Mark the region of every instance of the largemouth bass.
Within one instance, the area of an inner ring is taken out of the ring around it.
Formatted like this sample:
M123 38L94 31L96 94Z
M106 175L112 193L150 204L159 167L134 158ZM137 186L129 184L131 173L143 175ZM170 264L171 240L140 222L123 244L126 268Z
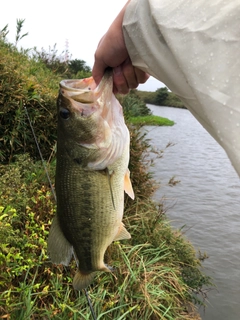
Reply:
M57 102L58 112L56 182L57 208L57 213L53 220L48 241L48 253L53 263L68 265L74 252L78 262L78 271L73 280L74 289L80 290L88 286L92 281L97 270L110 272L111 268L104 264L104 254L109 245L116 240L129 239L130 235L122 223L124 204L124 190L134 199L134 195L130 180L128 167L129 159L129 132L125 124L121 105L112 92L112 73L107 71L97 88L92 77L80 80L65 80L60 82L60 90Z

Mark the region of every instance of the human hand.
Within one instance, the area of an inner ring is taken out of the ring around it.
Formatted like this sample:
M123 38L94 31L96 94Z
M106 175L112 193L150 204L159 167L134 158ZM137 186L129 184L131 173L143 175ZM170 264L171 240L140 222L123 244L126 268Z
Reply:
M149 77L149 75L141 70L133 66L130 58L125 44L123 35L122 26L123 18L127 4L126 4L119 14L110 27L107 32L100 41L95 54L95 62L93 67L92 74L97 85L101 80L106 68L110 67L113 68L113 89L114 93L120 93L124 94L128 93L130 89L134 89L141 83L145 83Z

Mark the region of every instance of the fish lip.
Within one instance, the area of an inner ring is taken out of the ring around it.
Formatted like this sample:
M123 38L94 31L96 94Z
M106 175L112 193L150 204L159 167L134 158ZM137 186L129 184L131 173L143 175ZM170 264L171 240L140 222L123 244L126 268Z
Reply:
M112 71L108 70L104 75L101 81L97 87L93 77L91 77L84 79L68 79L60 81L60 97L61 95L70 101L71 108L76 111L80 112L82 116L85 114L84 109L86 112L86 116L91 115L96 112L104 117L106 117L111 110L110 104L103 104L102 100L110 101L110 99L106 99L106 96L112 94L113 84ZM93 109L90 112L90 107Z
M90 104L94 103L95 99L95 94L96 84L93 78L89 77L90 78L82 79L67 79L60 81L59 85L60 87L60 95L61 95L70 100L84 104Z
M97 86L93 78L91 77L84 79L65 79L61 80L59 85L61 89L62 88L65 89L68 91L72 91L72 92L81 90L82 91L86 91L95 90Z
M75 99L77 95L86 93L93 92L97 97L98 98L104 90L105 86L108 86L109 90L113 90L112 70L107 69L102 79L98 85L98 87L96 84L93 78L94 77L90 77L85 79L66 79L62 80L59 84L61 93L65 96L73 98L75 101Z

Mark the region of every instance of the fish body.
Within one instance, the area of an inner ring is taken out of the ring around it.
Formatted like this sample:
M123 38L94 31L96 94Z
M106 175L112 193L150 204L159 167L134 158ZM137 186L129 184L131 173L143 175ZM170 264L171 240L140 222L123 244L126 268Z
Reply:
M123 225L122 221L124 205L124 189L133 199L134 195L130 181L128 168L129 158L129 132L125 124L121 105L112 93L112 74L107 72L97 87L92 77L80 80L65 80L60 83L60 91L57 103L58 107L58 127L57 150L56 182L57 212L51 227L48 242L48 253L53 263L68 265L74 252L78 261L78 271L74 278L73 283L74 288L80 290L86 287L92 282L94 276L97 271L112 271L109 267L104 264L104 255L107 248L113 241L131 238L129 234Z

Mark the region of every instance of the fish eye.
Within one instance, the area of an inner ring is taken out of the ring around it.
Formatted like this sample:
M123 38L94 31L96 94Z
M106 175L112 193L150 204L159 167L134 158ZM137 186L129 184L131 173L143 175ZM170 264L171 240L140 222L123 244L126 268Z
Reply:
M69 119L70 115L70 111L68 109L62 108L61 108L59 113L62 119L63 118L65 120Z

